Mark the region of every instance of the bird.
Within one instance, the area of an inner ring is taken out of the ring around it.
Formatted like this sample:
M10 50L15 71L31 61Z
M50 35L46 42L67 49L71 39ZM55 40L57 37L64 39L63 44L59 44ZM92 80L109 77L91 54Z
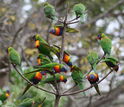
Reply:
M52 20L55 20L56 18L56 12L54 6L52 5L47 2L45 2L44 4L43 2L44 12L46 17Z
M35 46L39 51L39 53L44 54L42 55L48 56L51 61L53 60L53 58L51 54L51 48L45 40L38 34L37 34L33 36L33 38L35 41Z
M8 99L10 95L10 91L8 90L4 90L0 89L0 102L1 100L3 104L7 99Z
M101 60L106 63L108 67L112 68L117 72L119 68L119 63L118 59L114 58L116 57L110 56L108 57L104 58L106 59Z
M8 57L11 63L17 66L21 71L22 73L21 62L21 57L19 53L12 47L9 47L7 53L8 51Z
M39 54L37 58L37 61L38 65L42 65L46 64L51 63L51 60L46 57L45 55L41 54Z
M97 73L95 72L90 72L87 76L87 78L91 85L93 85L96 91L100 96L101 94L99 90L99 88L97 82L99 81L99 77Z
M54 35L57 36L62 36L64 28L62 27L64 26L55 26L54 28L49 30L49 33Z
M77 3L79 4L75 4L73 7L73 11L75 12L76 16L76 18L78 18L84 15L86 7L81 3Z
M27 78L34 84L36 85L37 84L42 80L42 72L37 72L30 74L24 76ZM23 95L27 92L32 85L33 84L28 84L24 90L22 94Z
M111 39L106 35L103 33L101 35L100 33L97 37L98 40L104 52L104 56L107 55L105 56L110 56L111 53L112 43Z
M94 71L95 73L96 71L96 66L99 59L99 57L97 53L98 52L92 51L90 52L89 52L87 56L88 62L89 62L91 66Z
M55 74L55 76L51 75L40 83L46 84L47 83L55 84L55 80L58 84L58 82L62 82L66 83L67 81L67 76L66 76L62 74Z
M82 78L83 80L83 74L80 68L75 65L74 65L71 70L72 74L71 72L71 76L76 85L81 89L83 89L84 88Z
M41 71L46 71L46 73L48 73L52 75L56 73L64 72L65 74L67 71L67 70L64 66L63 64L59 64L59 63L54 62L52 63L46 64L39 66L34 66L34 68L36 68L31 71L24 74L28 74L33 73Z

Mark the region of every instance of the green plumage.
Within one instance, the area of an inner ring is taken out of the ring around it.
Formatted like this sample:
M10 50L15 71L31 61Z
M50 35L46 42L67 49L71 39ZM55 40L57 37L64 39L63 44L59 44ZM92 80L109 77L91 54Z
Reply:
M110 38L103 33L102 32L101 37L100 44L104 52L104 54L109 55L111 54L112 42Z
M35 70L34 68L31 72L25 73L26 74L34 73L39 71L43 71L47 70L49 72L47 73L53 74L55 72L53 70L54 66L59 65L60 67L60 68L64 66L63 64L55 63L50 63L48 64L47 64L39 66L34 66Z
M112 67L115 71L118 71L119 68L118 63L119 63L118 59L114 58L116 57L110 56L108 57L104 58L106 59L101 60L106 63L108 67Z
M21 101L21 105L20 103L17 107L33 107L34 103L34 100L29 98L26 98L22 103Z
M59 65L60 67L65 66L63 64L55 63L51 63L43 65L42 65L37 68L42 68L40 69L45 68L46 68L50 70L53 69L54 66Z
M0 101L4 102L6 99L7 101L7 99L9 96L9 92L5 91L4 91L0 89Z
M33 82L33 78L34 78L36 73L34 73L26 74L27 73L33 70L33 68L31 67L24 71L25 74L23 75L29 80L32 82ZM27 92L32 85L31 84L27 84L27 85L22 94L23 95Z
M55 20L56 16L56 12L54 6L53 6L47 2L45 2L44 5L44 12L46 17L52 20Z
M39 52L44 55L48 56L50 59L51 60L53 60L53 58L51 54L51 48L45 40L41 37L39 35L35 35L35 40L39 40L40 44L40 46L38 48Z
M21 58L19 54L14 48L10 47L8 49L8 55L9 59L11 62L12 63L16 65L21 66Z
M80 3L79 4L75 4L73 8L73 9L75 13L77 18L83 16L85 12L85 8L86 9L84 5Z
M94 51L93 51L89 52L89 53L87 57L88 61L93 69L95 73L96 71L96 66L99 59L99 58L98 54Z
M59 46L55 45L54 44L51 48L53 53L59 58L60 58L61 48ZM70 54L66 51L63 52L69 55Z
M72 72L71 76L76 85L78 85L79 88L82 89L84 88L82 82L83 77L83 73L81 72L80 68L76 67L78 66L73 66L72 71Z
M49 44L38 34L37 34L34 36L36 40L40 40L42 43L47 44Z
M38 59L42 60L41 61L41 65L45 65L46 64L51 63L51 60L47 58L42 54L39 54L38 57Z
M50 76L41 82L42 83L44 84L49 83L54 84L56 78L57 83L58 82L66 82L67 81L67 77L65 75L61 74L55 74L55 78L54 76ZM60 80L60 76L63 76L64 77L63 80Z

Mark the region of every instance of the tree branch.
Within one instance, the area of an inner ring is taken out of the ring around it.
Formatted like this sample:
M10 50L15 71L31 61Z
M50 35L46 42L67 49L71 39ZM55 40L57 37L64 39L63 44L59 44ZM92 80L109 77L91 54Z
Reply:
M30 84L38 89L39 89L48 93L56 95L56 93L49 91L38 86L29 81L28 79L23 76L14 64L12 64L14 68L22 78Z
M65 96L77 94L83 92L87 91L88 90L94 86L93 85L89 86L89 87L82 90L80 90L73 92L65 94L60 95L62 96ZM109 74L113 72L113 70L111 70L108 74L103 77L99 82L98 80L98 84L104 80Z

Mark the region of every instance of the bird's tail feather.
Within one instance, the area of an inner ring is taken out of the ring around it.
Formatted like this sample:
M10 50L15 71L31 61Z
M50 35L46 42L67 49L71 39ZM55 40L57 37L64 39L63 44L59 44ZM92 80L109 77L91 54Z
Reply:
M31 86L29 83L26 88L24 90L22 94L23 96Z
M99 90L98 84L96 83L95 82L94 87L95 89L100 96L101 94Z

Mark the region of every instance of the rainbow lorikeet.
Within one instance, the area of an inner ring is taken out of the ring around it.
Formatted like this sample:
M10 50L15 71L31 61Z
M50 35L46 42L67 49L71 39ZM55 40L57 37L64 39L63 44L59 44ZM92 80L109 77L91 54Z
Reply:
M41 65L41 66L34 66L36 68L30 72L29 72L25 74L30 74L30 73L38 72L38 71L46 71L46 73L55 74L55 73L65 72L66 73L67 72L67 69L64 66L63 64L59 64L59 63L49 63L49 64ZM53 70L55 70L53 71ZM55 71L55 72L54 72Z
M89 52L89 53L87 57L88 61L89 62L91 66L95 73L96 71L96 66L99 59L99 58L98 54L94 51L93 51Z
M5 90L0 90L0 101L2 101L2 104L6 99L7 101L7 99L10 95L10 91L9 90L3 91Z
M78 18L84 15L86 7L81 3L77 3L79 4L75 4L73 7L73 11L75 12L76 16L76 18Z
M108 67L112 68L117 72L119 68L118 62L119 63L118 59L117 59L112 56L108 56L110 57L106 57L105 59L101 60L106 63Z
M44 5L44 12L46 17L52 20L55 20L56 18L56 12L54 6L53 6L47 2L46 2L42 5Z
M68 52L64 51L63 59L63 63L64 62L71 68L73 66L70 56ZM53 54L54 53L59 59L60 57L61 48L55 45L52 47Z
M14 48L10 47L8 49L8 57L11 63L16 65L20 70L21 71L22 71L21 64L21 56L20 55Z
M67 71L63 64L55 63L48 63L50 64L40 65L42 66L37 66L38 69L50 70L55 69L53 70L57 73L64 72L66 73Z
M71 70L72 72L71 76L76 85L81 89L83 89L84 88L83 83L83 79L82 81L83 77L83 74L80 68L74 65Z
M44 83L49 83L54 84L56 78L57 83L58 82L62 82L66 83L67 81L67 77L65 75L61 74L55 74L55 77L53 76L52 75L47 78L40 83L46 84Z
M54 35L57 36L61 36L63 33L63 28L64 30L63 26L55 26L54 28L49 30L49 33Z
M42 65L46 64L51 63L51 60L47 58L47 57L42 54L39 54L37 58L37 61L38 65Z
M8 49L8 55L9 59L11 62L12 63L16 65L21 66L21 58L19 54L14 48L10 47Z
M51 48L46 41L37 34L37 36L36 34L33 38L35 39L35 46L39 51L40 53L49 57L51 61L52 59L53 61L53 58L51 54Z
M97 73L93 72L90 72L87 76L87 78L90 83L91 84L92 84L99 95L101 95L99 89L97 82L99 81L99 77Z
M34 84L36 85L37 84L41 81L42 77L42 72L37 72L27 75L25 75L26 77L27 78ZM29 84L28 84L23 92L22 96L23 95L27 92L27 90L33 85Z
M99 35L98 34L97 39L98 39L101 46L104 52L104 55L110 56L111 53L112 43L111 39L106 35L103 33Z

